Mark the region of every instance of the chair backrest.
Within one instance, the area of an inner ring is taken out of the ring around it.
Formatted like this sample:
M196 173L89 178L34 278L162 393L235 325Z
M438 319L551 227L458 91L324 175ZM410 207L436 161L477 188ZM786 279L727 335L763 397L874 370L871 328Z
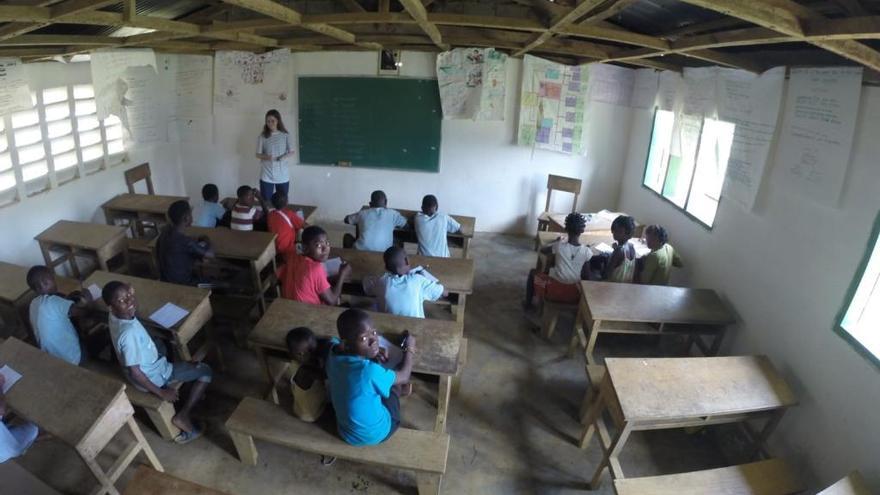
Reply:
M135 189L134 185L138 182L145 180L147 188L148 194L155 194L151 178L151 173L149 163L144 163L130 169L126 170L124 174L129 193L135 194Z
M547 195L545 207L545 211L550 211L550 205L552 192L555 190L574 194L571 212L575 212L577 208L577 201L582 185L582 181L581 179L559 176L550 174L548 175L547 190Z
M870 495L871 493L861 474L857 471L853 471L848 475L831 486L820 492L816 495Z

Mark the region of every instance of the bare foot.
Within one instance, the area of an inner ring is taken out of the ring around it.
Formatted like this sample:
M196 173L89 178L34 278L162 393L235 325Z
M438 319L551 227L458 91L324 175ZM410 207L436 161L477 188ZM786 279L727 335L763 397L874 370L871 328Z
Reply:
M180 414L176 414L171 421L173 425L182 430L188 432L192 431L194 428L190 418L186 417L182 417Z
M412 394L413 390L413 384L411 383L406 383L401 385L399 389L399 396L402 397L406 397Z

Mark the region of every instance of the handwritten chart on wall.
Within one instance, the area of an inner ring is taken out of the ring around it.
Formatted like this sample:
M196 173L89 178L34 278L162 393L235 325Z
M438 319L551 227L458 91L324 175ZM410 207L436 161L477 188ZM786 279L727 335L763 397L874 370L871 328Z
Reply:
M782 131L777 162L778 170L785 183L795 188L799 192L825 204L837 205L848 166L861 92L862 69L854 67L829 67L792 69L785 108L785 119Z
M30 90L25 78L24 67L20 59L14 58L0 58L0 115L6 115L6 114L29 109L33 107L30 95Z
M215 55L214 68L214 99L215 109L218 113L229 112L233 113L252 112L261 113L270 108L278 109L284 115L290 108L289 88L291 82L289 49L278 49L266 53L258 54L240 51L217 51Z
M437 81L426 79L372 78L365 77L299 77L298 82L299 132L300 163L316 165L338 164L343 163L355 167L387 168L417 171L437 172L439 168L442 113Z
M521 98L520 119L518 133L518 144L567 153L584 154L583 132L588 85L588 72L586 66L567 66L529 55L525 55L523 63L523 76Z

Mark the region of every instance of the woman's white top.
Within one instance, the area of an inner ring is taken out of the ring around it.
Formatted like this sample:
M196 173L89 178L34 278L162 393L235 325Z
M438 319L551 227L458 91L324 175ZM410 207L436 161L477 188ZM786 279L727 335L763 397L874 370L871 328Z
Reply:
M277 131L271 133L268 138L263 137L262 133L258 136L257 154L264 154L276 157L287 154L293 150L293 145L289 133ZM289 176L288 159L282 160L261 160L261 181L275 184L289 182Z

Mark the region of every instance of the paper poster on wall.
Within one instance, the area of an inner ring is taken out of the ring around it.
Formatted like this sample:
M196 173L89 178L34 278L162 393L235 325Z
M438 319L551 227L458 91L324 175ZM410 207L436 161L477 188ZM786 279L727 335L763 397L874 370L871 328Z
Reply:
M229 112L240 113L263 113L269 109L277 109L284 114L290 111L290 90L292 83L292 75L290 69L289 49L279 49L270 52L259 54L240 51L216 51L214 63L214 97L215 113Z
M777 67L760 74L755 74L744 70L722 69L719 74L718 99L718 119L735 124L733 143L731 147L722 194L725 199L730 200L748 210L752 209L763 177L768 156L776 129L785 77L785 67Z
M688 115L711 117L717 115L717 90L719 67L683 68L684 94L682 112Z
M108 49L92 51L90 55L90 66L96 102L97 115L99 119L104 119L113 113L125 122L126 118L123 106L123 99L126 89L122 80L128 67L150 66L155 72L157 65L156 56L152 49L130 49Z
M14 58L0 58L0 116L19 111L26 110L33 108L33 103L31 99L31 92L26 80L24 71L24 67L20 59Z
M785 108L785 114L780 141L776 171L786 185L815 200L828 205L837 205L848 167L861 92L862 67L830 67L791 69Z
M630 107L641 109L650 109L654 108L658 92L660 72L649 68L639 69L635 71L634 84Z
M681 73L670 71L662 71L659 76L656 104L660 110L673 111L680 109L682 103L684 92L684 85Z
M567 66L525 54L523 64L523 78L520 99L520 118L518 130L518 144L567 153L584 154L583 131L585 120L585 103L587 99L588 83L588 71L586 66Z
M212 94L204 89L211 87L213 75L213 57L205 55L178 55L167 54L158 56L159 71L164 87L170 90L172 98L166 113L168 117L168 141L211 144L213 141L212 109L213 105Z
M621 106L629 106L632 98L635 80L635 71L627 68L609 64L588 64L589 74L589 97L591 101L603 102Z
M438 54L436 64L436 71L444 119L504 120L506 70L507 55L490 48L457 48Z
M155 103L162 100L162 92L158 75L152 66L140 66L127 68L123 76L125 88L123 102L126 118L122 121L129 131L131 140L138 143L151 143L167 141L167 115L164 107Z

